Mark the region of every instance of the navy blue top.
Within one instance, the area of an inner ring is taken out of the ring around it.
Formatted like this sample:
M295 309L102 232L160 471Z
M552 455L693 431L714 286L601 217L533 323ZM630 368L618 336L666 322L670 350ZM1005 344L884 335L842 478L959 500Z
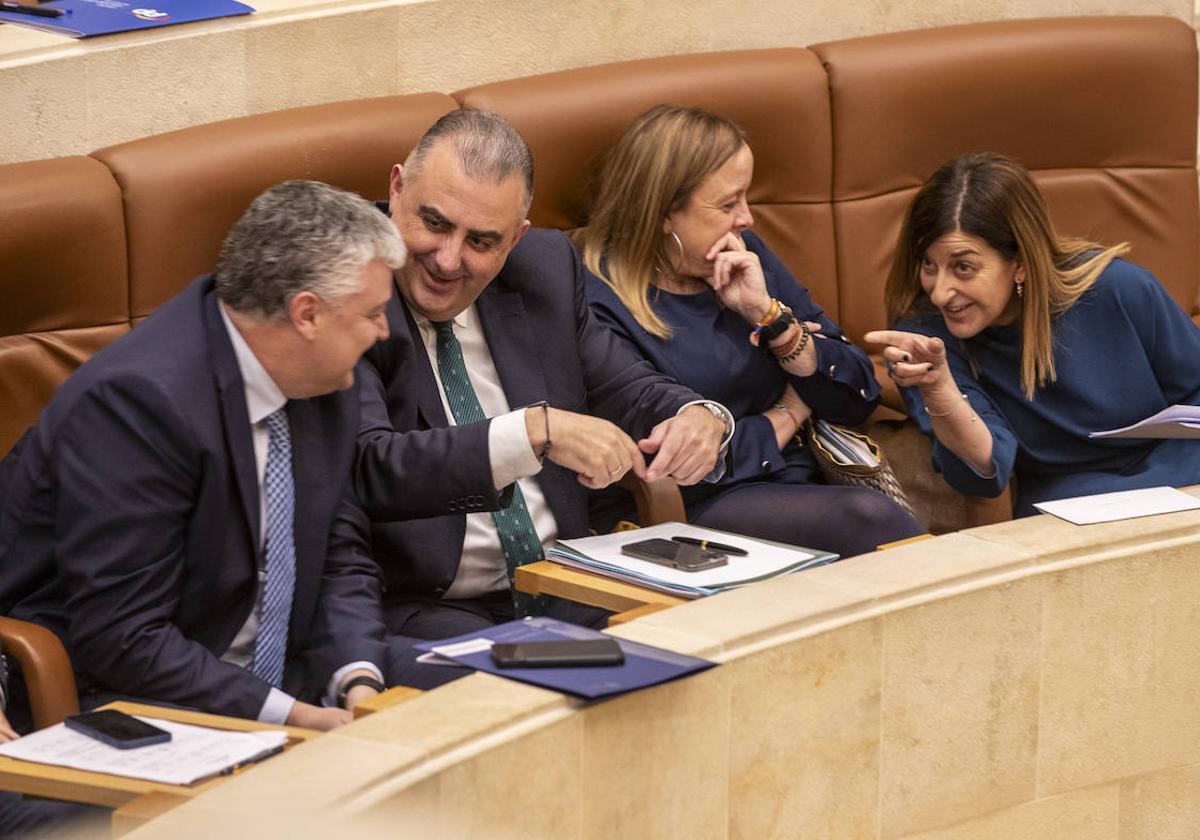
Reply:
M853 425L863 422L877 404L880 390L867 354L849 342L780 261L752 232L742 234L747 248L759 256L769 294L793 308L796 318L822 324L820 337L813 337L818 359L817 372L804 378L787 374L766 347L756 347L747 341L752 328L735 312L722 306L711 288L694 294L675 294L651 287L649 300L653 310L674 331L670 339L657 338L642 327L607 284L589 272L584 283L593 314L658 369L706 397L724 403L737 419L727 472L716 488L747 480L779 480L801 483L821 480L807 450L792 443L781 453L770 421L761 415L779 399L788 381L818 417ZM713 494L713 484L682 488L685 503Z
M950 485L963 494L997 496L1017 471L1018 513L1030 513L1033 501L1163 484L1177 486L1200 482L1200 445L1187 440L1088 439L1089 432L1128 426L1173 404L1200 404L1200 330L1145 268L1116 258L1072 307L1057 317L1052 326L1057 381L1037 390L1034 401L1026 400L1020 383L1021 339L1019 323L986 329L967 341L952 337L939 312L933 311L897 323L895 328L939 337L946 343L948 363L957 385L993 436L992 476L985 478L934 439L933 461ZM910 415L930 436L933 432L918 388L901 388Z

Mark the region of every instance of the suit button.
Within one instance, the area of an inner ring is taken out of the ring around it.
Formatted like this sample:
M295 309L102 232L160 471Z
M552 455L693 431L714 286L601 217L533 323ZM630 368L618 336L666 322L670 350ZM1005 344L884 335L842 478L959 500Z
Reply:
M435 587L432 591L433 594L440 597L445 593L446 589L443 587Z
M767 460L763 460L760 465L763 472L769 472L771 468L770 462Z
M449 504L449 510L452 512L458 512L458 506L455 501L451 501Z
M859 394L860 392L860 396L864 399L867 399L868 395L865 389L860 389Z
M837 368L836 364L830 364L828 368L828 375L832 377L835 375Z

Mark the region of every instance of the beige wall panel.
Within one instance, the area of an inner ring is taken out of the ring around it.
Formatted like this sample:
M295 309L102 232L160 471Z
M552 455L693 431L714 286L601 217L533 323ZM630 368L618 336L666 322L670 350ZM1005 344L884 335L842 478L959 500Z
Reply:
M1167 766L1200 762L1200 719L1197 715L1197 701L1200 696L1200 647L1196 643L1196 629L1200 624L1200 578L1196 574L1196 546L1194 541L1180 546L1146 550L1137 558L1094 563L1058 575L1049 582L1045 604L1038 779L1038 795L1045 795L1152 771Z
M822 838L874 837L878 827L878 798L881 656L881 621L864 621L814 637L797 640L726 664L732 688L730 743L730 838L757 838L800 836Z
M247 31L239 28L209 33L202 37L186 37L140 44L123 49L91 50L80 60L72 60L77 83L87 94L77 105L77 117L85 120L89 150L187 126L248 114L246 94L253 83L247 72Z
M531 716L566 706L570 701L562 694L511 680L482 673L474 674L407 701L385 714L373 714L358 720L343 732L348 737L383 743L400 743L430 756L456 748L460 744L517 723ZM421 720L420 726L413 725L413 720Z
M695 840L726 837L728 821L730 710L730 683L726 668L715 668L687 679L652 688L589 708L584 715L583 748L583 786L588 795L583 799L582 837L586 840L607 840L614 837Z
M1084 790L1019 805L944 829L909 836L906 840L1084 840L1126 840L1124 834L1118 835L1118 790L1115 785Z
M396 8L384 8L342 15L283 22L251 28L246 33L245 78L246 114L250 114L361 97L390 95L399 92L399 63L395 45L402 42Z
M446 91L490 81L618 60L703 51L804 45L854 36L975 21L1050 16L1164 14L1192 24L1194 7L1186 0L965 0L849 5L828 0L800 4L789 0L668 0L654 4L638 0L513 0L502 5L479 0L428 0L424 2L264 2L263 15L81 42L12 27L0 27L0 113L6 117L0 163L90 151L116 142L232 116L332 100L431 90Z
M582 798L580 748L584 717L573 716L453 766L440 773L437 835L444 837L481 837L518 840L573 838L579 836ZM412 801L402 797L403 806L389 815L385 809L373 809L373 816L380 817L382 826L406 821ZM609 808L621 809L620 803L609 803Z
M1038 659L1042 580L1029 579L890 614L884 616L881 758L881 837L892 838L950 825L962 820L1024 802L1034 796L1038 698Z
M1191 765L1184 767L1176 767L1124 781L1120 784L1120 840L1194 840L1200 832L1200 765Z

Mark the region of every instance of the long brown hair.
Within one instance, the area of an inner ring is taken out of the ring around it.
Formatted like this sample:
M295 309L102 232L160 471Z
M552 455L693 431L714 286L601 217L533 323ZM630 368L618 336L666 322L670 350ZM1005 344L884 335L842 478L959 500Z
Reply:
M671 330L650 307L648 293L655 270L670 266L661 227L668 214L683 207L699 184L740 150L746 143L743 131L731 122L701 109L660 104L637 117L607 155L600 171L596 201L587 226L578 235L586 266L612 288L641 326L659 338L670 338Z
M1114 258L1129 252L1128 242L1106 247L1087 240L1060 237L1051 223L1043 197L1020 162L993 152L964 154L942 165L918 192L906 215L895 258L885 287L885 303L890 324L932 306L920 283L921 263L928 248L943 235L958 231L981 239L1008 261L1019 261L1025 272L1020 323L1022 339L1021 383L1027 399L1033 400L1036 390L1056 380L1051 320L1071 307L1087 291Z

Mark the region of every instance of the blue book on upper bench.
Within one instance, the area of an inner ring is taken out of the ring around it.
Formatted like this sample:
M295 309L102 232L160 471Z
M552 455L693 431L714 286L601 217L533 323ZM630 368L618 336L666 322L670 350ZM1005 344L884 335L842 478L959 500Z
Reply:
M37 5L38 9L58 9L65 13L58 17L45 17L0 9L0 21L23 25L49 32L79 38L252 13L254 8L233 0L153 0L149 3L120 0L53 0Z
M529 617L449 639L418 643L415 648L428 654L438 647L436 656L453 660L467 667L592 700L604 698L669 681L713 667L714 662L606 635L590 629L545 617ZM539 641L579 640L612 639L620 645L625 657L625 663L617 666L575 667L501 668L492 661L489 643L509 643Z

